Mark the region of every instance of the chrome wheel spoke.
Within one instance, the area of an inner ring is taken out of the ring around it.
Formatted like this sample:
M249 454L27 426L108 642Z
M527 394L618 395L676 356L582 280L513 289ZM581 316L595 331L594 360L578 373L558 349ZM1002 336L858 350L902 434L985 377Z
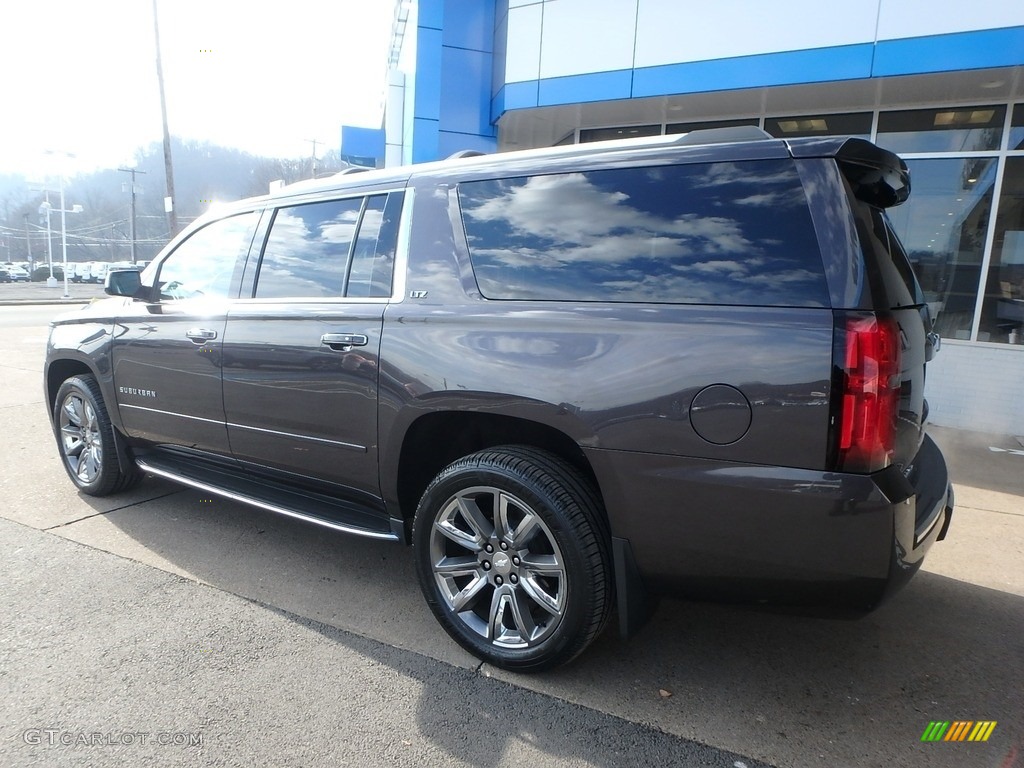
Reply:
M487 638L493 642L499 642L505 639L506 630L505 627L505 615L512 602L512 596L508 591L501 589L496 589L492 596L489 616L488 631Z
M83 426L83 418L80 412L80 408L82 401L76 397L68 397L65 401L62 411L67 420L70 424L80 428Z
M521 637L525 641L530 641L536 632L537 628L536 624L532 616L530 603L526 596L522 588L514 590L511 604L513 619Z
M561 579L564 575L564 570L555 555L540 555L529 553L522 556L522 568L532 576L540 576L553 577Z
M89 482L93 474L95 466L93 452L89 446L85 446L78 457L78 461L76 471L77 476L85 482Z
M450 599L452 609L456 614L472 608L475 604L479 595L488 582L486 576L481 573L476 575L474 579L454 595Z
M481 549L488 538L494 533L495 527L485 516L474 499L461 495L457 499L460 513L462 517L475 533Z
M433 568L436 574L455 576L475 574L480 571L480 564L476 557L472 556L461 556L459 557L446 557L436 563Z
M538 525L538 517L534 514L527 514L516 528L511 534L511 544L514 549L523 549L532 536L539 531Z
M476 552L482 550L484 542L476 536L466 532L457 527L449 520L442 520L435 523L435 530L458 545L466 549Z
M524 577L520 582L520 587L536 604L549 613L556 616L560 615L562 608L561 589L561 582L559 582L559 591L555 594L551 594L532 576Z

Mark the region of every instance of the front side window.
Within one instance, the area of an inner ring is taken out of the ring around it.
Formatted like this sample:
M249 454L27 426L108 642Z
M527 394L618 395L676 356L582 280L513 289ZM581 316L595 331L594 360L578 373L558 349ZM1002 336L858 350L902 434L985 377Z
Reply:
M775 306L829 306L822 261L805 194L793 160L766 160L591 171L461 183L459 193L473 266L481 292L488 298L623 302L700 303Z
M157 284L161 299L170 301L197 298L225 298L231 295L233 278L248 252L260 212L249 212L212 222L195 232L179 245L160 265Z

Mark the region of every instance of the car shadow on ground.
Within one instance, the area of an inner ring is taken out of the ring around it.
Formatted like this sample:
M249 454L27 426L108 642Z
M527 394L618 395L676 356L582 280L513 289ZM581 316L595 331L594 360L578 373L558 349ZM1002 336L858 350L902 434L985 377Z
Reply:
M743 607L662 600L652 620L629 642L621 641L611 626L583 656L568 667L541 675L523 676L482 668L481 682L487 675L689 740L784 765L923 765L996 765L1024 742L1024 597L928 573L919 573L906 589L878 611L856 621L775 614ZM472 675L479 665L446 637L422 601L410 550L399 545L347 537L189 490L104 514L67 528L61 534L90 544L104 527L122 539L108 549L135 546L174 566L175 570L283 613L408 675L422 676L424 690L419 709L420 736L470 764L495 765L504 739L524 739L549 754L576 755L595 765L622 765L622 755L602 757L619 725L610 719L605 733L567 733L557 723L544 722L493 680L482 683L478 699L455 698L438 676L422 672L435 666L396 661L392 646L445 661ZM930 720L997 720L1000 724L988 744L972 745L970 756L919 742Z

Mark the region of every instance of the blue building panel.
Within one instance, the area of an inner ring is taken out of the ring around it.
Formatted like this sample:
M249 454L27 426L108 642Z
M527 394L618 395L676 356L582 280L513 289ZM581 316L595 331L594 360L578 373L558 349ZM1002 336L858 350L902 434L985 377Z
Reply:
M872 75L876 77L894 76L959 70L1016 66L1024 64L1024 27L1014 27L894 40L881 41L877 44Z
M444 9L443 45L450 47L489 52L493 51L495 19L495 7L493 3L476 0L445 0Z
M445 17L445 10L446 0L418 0L417 5L417 26L424 27L440 30L444 29Z
M505 109L518 109L536 107L539 103L539 81L534 81L507 83L503 89L503 100Z
M385 133L383 129L379 129L350 126L342 126L341 137L341 154L345 156L365 158L372 158L376 160L383 160L385 152Z
M540 80L538 86L538 105L543 106L623 99L628 99L631 93L633 70L628 70L613 71L544 79Z
M693 93L867 78L871 75L873 44L861 44L799 51L783 52L635 69L631 96L637 98L673 94Z
M414 118L413 122L412 149L412 163L430 162L439 158L439 124L437 120Z
M417 29L416 72L414 111L415 117L436 120L440 119L440 101L442 89L442 31L421 26Z
M495 129L490 122L491 53L458 48L444 47L442 51L442 81L446 83L459 82L459 87L442 88L440 95L440 130L494 136Z

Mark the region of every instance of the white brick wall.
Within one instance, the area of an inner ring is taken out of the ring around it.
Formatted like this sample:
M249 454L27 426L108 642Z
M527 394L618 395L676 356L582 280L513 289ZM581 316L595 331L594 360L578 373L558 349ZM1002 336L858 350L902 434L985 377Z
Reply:
M940 351L928 366L925 392L930 406L930 422L940 426L947 426L1008 435L1024 435L1024 345L983 345L944 339Z

